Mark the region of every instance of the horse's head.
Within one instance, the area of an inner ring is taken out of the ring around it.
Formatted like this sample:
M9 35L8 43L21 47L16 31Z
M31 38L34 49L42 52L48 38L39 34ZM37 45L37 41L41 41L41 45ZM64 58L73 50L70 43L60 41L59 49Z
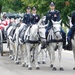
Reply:
M71 17L67 16L69 21L68 24L71 28L72 26L72 24L71 19L72 21Z
M41 25L39 26L38 27L38 34L39 38L41 41L42 42L46 42L46 38L45 33L46 31L45 26Z
M60 23L61 25L61 20L59 21L55 21L55 23L52 19L53 26L53 30L55 39L60 40L58 39L62 39L61 32L61 27Z
M38 23L40 24L38 25L45 25L45 22L46 16L43 16Z
M38 31L39 37L41 41L42 42L46 42L46 35L45 37L46 28L47 24L46 26L45 23L46 16L43 16L38 23Z

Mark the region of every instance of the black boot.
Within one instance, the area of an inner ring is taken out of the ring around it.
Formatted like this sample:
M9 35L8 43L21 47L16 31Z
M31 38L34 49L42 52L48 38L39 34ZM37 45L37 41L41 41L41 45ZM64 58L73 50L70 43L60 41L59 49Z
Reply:
M67 50L71 51L72 50L72 46L71 39L68 39Z
M63 49L66 50L67 49L66 46L66 41L63 41Z
M66 33L64 33L66 32L62 33L63 43L63 49L66 50Z

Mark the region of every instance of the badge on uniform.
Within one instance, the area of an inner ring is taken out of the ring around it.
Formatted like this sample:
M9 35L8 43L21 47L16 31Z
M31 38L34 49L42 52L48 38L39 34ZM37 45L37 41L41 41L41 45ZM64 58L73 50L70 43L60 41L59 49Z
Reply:
M48 15L51 16L51 14Z
M35 18L38 19L38 17Z
M54 17L57 17L56 13L55 15L54 13Z

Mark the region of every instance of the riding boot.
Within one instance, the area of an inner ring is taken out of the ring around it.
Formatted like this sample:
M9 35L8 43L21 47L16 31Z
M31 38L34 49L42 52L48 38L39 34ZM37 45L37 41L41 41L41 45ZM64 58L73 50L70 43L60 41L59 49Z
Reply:
M72 50L72 46L71 39L68 39L67 50Z
M64 35L63 44L63 49L66 50L66 35Z
M62 34L63 42L63 49L66 50L66 33L63 32Z

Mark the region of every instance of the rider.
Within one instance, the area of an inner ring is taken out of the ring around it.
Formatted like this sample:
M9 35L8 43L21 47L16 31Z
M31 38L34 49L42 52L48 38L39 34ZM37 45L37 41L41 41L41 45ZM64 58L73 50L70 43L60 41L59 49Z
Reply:
M72 48L71 39L75 30L75 11L73 11L71 17L71 21L73 25L69 31L67 37L68 44L67 47L68 50L72 50Z
M25 15L24 13L23 23L27 24L28 27L31 23L31 9L32 8L28 7L27 7Z
M21 41L22 42L24 43L24 38L23 40L24 34L23 33L31 24L31 8L28 6L26 10L26 13L24 14L23 23L27 24L25 25L24 26L22 30L22 34L20 35Z
M37 11L35 7L32 8L31 20L31 24L35 24L39 22L38 21L40 20L40 17L37 13Z
M60 12L57 10L55 10L55 4L56 3L52 2L50 4L50 10L47 12L46 17L45 24L47 24L49 20L49 25L47 26L46 33L46 40L47 38L49 29L50 30L52 26L53 25L51 20L58 21L60 20ZM66 34L61 28L62 35L63 41L64 39L63 44L63 48L67 47L66 46Z

